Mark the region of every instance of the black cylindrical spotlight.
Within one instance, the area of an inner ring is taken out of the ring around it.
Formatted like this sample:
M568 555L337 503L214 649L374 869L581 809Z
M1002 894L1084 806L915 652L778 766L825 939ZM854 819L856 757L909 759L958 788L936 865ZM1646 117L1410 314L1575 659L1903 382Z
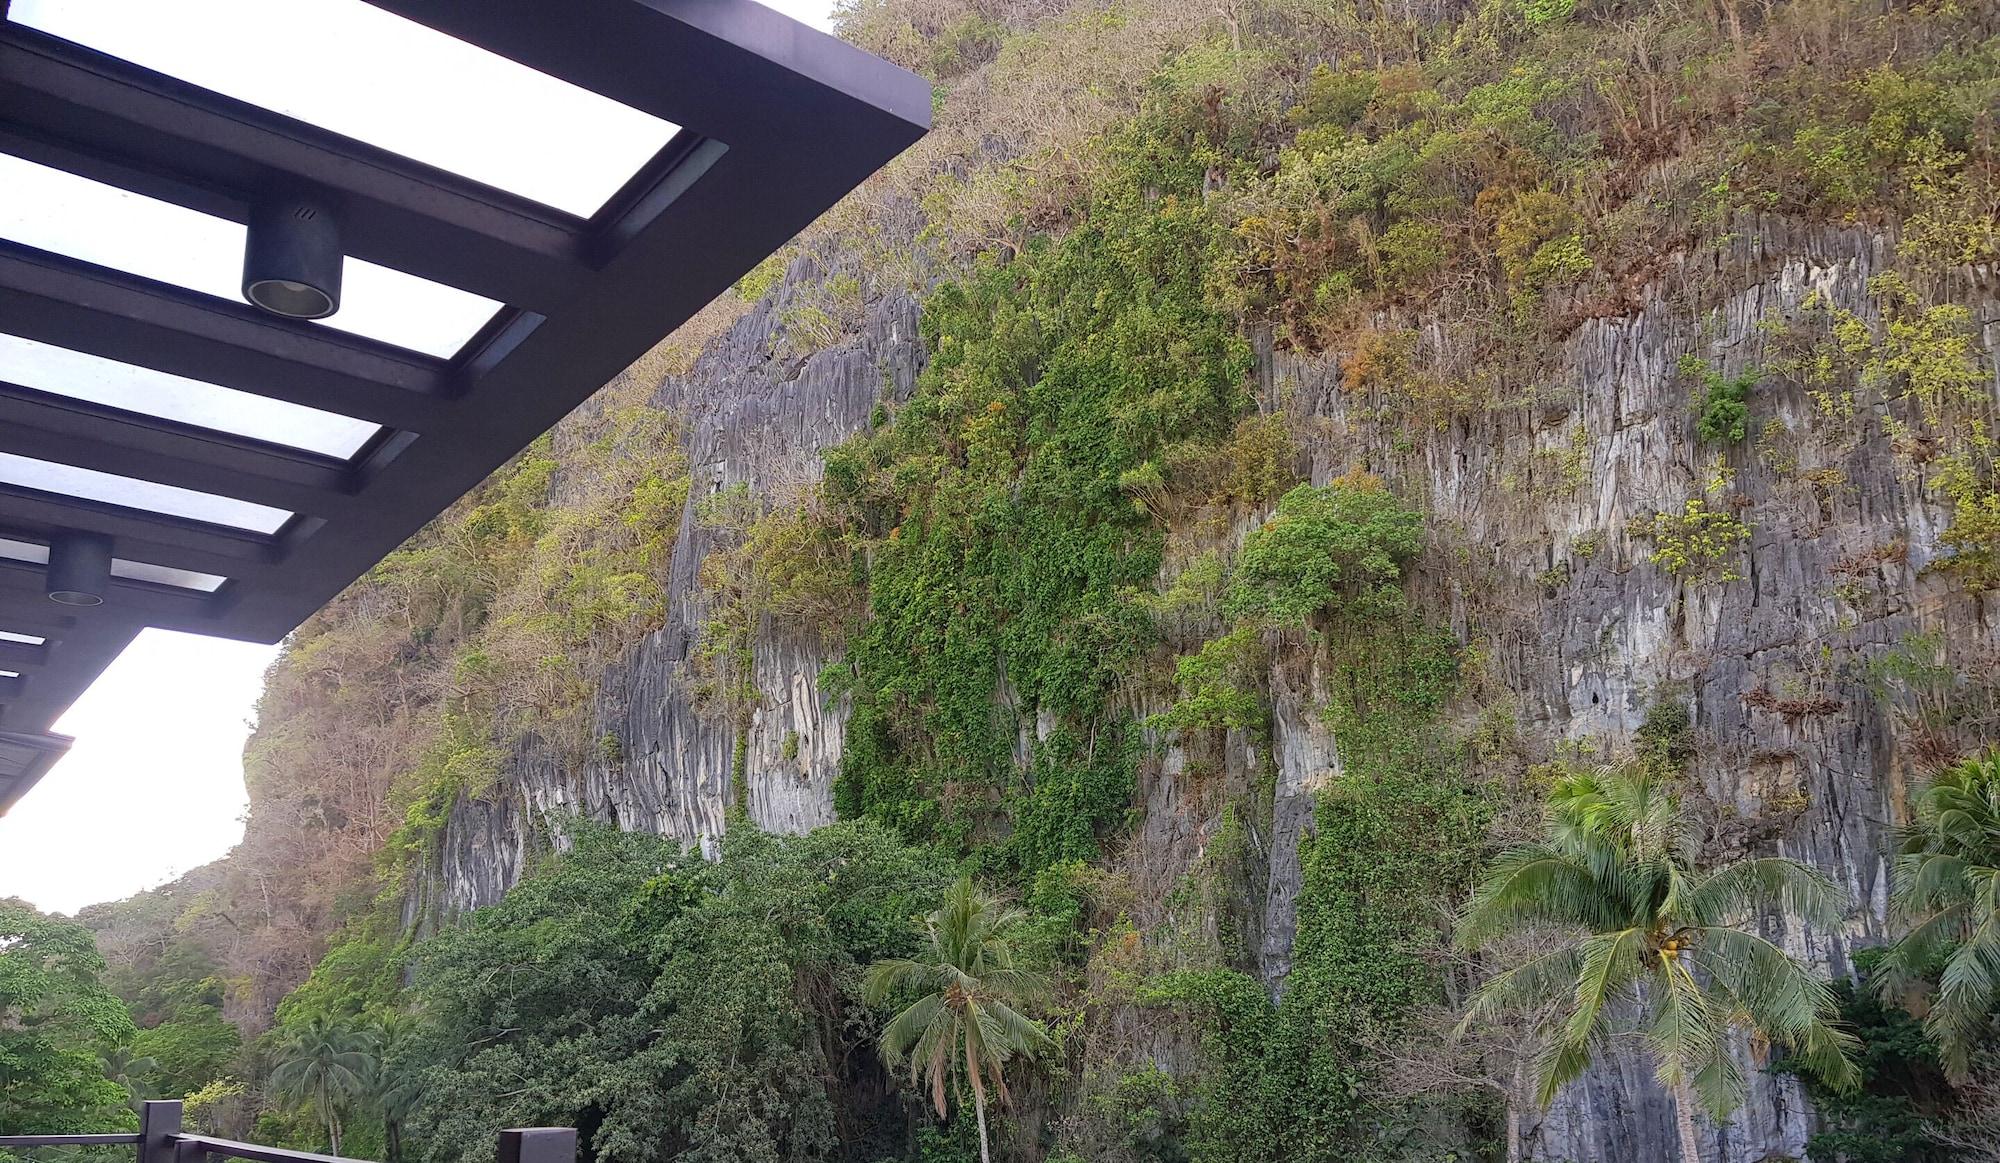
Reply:
M337 220L325 204L309 198L286 196L265 199L253 206L248 226L242 292L246 300L271 313L291 318L318 319L333 315L339 308L343 255Z
M51 601L70 606L94 606L102 604L109 581L112 558L112 541L108 536L86 533L64 533L51 538L44 590Z

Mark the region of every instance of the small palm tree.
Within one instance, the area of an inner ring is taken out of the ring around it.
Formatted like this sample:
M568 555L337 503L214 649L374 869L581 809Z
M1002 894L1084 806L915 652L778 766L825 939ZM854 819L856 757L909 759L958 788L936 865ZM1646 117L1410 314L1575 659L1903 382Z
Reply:
M1963 1079L1969 1071L1969 1053L1989 1024L1989 1016L2000 995L2000 748L1943 771L1919 791L1894 869L1893 910L1914 927L1887 952L1878 981L1886 991L1898 991L1937 972L1938 984L1924 1023L1953 1079Z
M158 1070L157 1060L149 1056L135 1056L129 1047L120 1047L103 1056L102 1064L105 1077L123 1087L129 1096L131 1106L136 1110L154 1093L154 1075Z
M402 1012L391 1011L384 1014L369 1026L367 1032L373 1043L374 1056L368 1080L369 1094L383 1117L386 1163L403 1163L403 1127L418 1104L421 1094L419 1076L408 1061L415 1036L412 1020Z
M1686 1163L1698 1163L1693 1112L1697 1098L1718 1118L1740 1105L1746 1084L1725 1040L1732 1026L1790 1046L1799 1061L1834 1086L1857 1084L1853 1037L1831 1024L1838 1008L1831 990L1780 948L1744 928L1760 911L1773 905L1816 925L1836 924L1844 907L1841 895L1827 876L1782 857L1745 860L1705 873L1693 867L1698 845L1677 797L1646 764L1565 777L1550 795L1543 841L1508 851L1494 863L1460 921L1459 940L1475 950L1508 933L1531 932L1555 939L1555 947L1498 974L1478 991L1464 1020L1468 1025L1543 1005L1553 1014L1536 1068L1540 1104L1580 1075L1614 1035L1636 1036L1648 1050L1660 1081L1675 1098L1681 1151Z
M926 1080L940 1118L946 1113L947 1082L958 1079L970 1088L976 1112L982 1163L991 1163L985 1112L989 1083L1003 1102L1010 1100L1003 1072L1008 1061L1017 1055L1031 1057L1053 1045L1044 1028L1018 1009L1046 992L1045 978L1015 964L1008 936L1024 914L977 890L968 877L950 888L942 905L925 920L928 951L922 960L894 959L876 962L865 975L864 996L871 1006L912 991L920 995L889 1022L880 1037L880 1051L891 1071L908 1062L913 1085Z
M367 1033L342 1027L321 1015L288 1032L277 1047L267 1084L285 1101L311 1105L327 1129L330 1152L338 1156L341 1148L340 1111L366 1093L368 1080L374 1068L373 1042Z

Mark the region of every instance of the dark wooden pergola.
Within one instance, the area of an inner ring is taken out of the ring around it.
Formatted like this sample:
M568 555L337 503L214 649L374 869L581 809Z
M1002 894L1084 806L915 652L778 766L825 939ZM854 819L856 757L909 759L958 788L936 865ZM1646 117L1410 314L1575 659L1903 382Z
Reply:
M29 342L363 422L365 438L345 456L305 449L14 381L0 362L0 476L0 812L21 796L68 744L48 731L57 717L145 626L273 643L927 130L932 91L921 79L747 0L369 0L380 9L663 120L679 131L587 219L31 28L0 6L0 154L240 224L277 198L305 199L337 219L342 253L502 304L470 340L447 355L427 354L0 237L0 342ZM129 504L123 482L164 487L193 506ZM205 519L218 497L256 518L236 522ZM104 489L36 487L78 474Z

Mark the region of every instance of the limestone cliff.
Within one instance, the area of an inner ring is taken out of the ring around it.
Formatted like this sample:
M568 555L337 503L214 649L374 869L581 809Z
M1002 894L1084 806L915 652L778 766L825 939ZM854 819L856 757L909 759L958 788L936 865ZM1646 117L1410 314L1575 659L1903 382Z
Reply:
M1712 812L1716 852L1777 852L1835 872L1861 905L1841 932L1794 931L1771 919L1767 935L1839 975L1853 946L1882 939L1886 898L1885 844L1913 771L1911 728L1869 674L1869 661L1928 633L1956 660L1994 649L1994 621L1981 602L1924 570L1940 553L1941 514L1878 433L1836 448L1814 435L1813 404L1800 386L1770 375L1758 387L1759 438L1730 453L1725 498L1751 527L1738 582L1692 585L1647 561L1650 544L1630 529L1704 491L1705 464L1692 436L1691 386L1678 361L1690 353L1731 373L1776 365L1776 325L1798 321L1811 295L1870 320L1878 310L1866 287L1893 247L1883 236L1767 217L1745 221L1725 246L1685 260L1642 292L1631 311L1587 320L1563 343L1556 376L1502 386L1512 404L1426 432L1414 446L1377 424L1370 395L1344 388L1342 355L1304 356L1263 346L1255 374L1263 406L1292 416L1317 483L1364 463L1425 504L1438 531L1415 588L1454 624L1497 625L1487 665L1517 700L1521 735L1538 754L1572 743L1623 745L1659 696L1685 703L1701 742L1698 773ZM458 806L445 832L438 875L452 909L491 903L519 874L539 821L570 811L703 843L720 833L730 801L736 728L696 710L686 668L704 614L696 572L711 538L695 515L700 496L745 481L762 490L812 479L823 450L865 427L877 403L905 395L924 358L913 301L900 293L870 302L860 331L804 359L776 359L772 334L793 290L818 276L802 259L783 285L654 398L690 417L688 445L695 486L675 542L669 618L614 669L595 713L619 758L571 770L528 753L510 770L504 795ZM769 632L755 641L757 702L743 754L750 817L764 828L796 832L831 821L844 708L817 691L828 650ZM1278 658L1271 674L1275 801L1257 847L1268 855L1257 954L1273 990L1282 990L1289 965L1300 843L1315 792L1342 776L1338 746L1312 708L1324 700L1309 647ZM1640 1161L1672 1138L1671 1108L1642 1064L1620 1059L1596 1071L1528 1128L1534 1158ZM1189 760L1170 737L1143 768L1132 865L1160 892L1197 856L1216 824L1216 798L1182 785ZM1794 1081L1756 1073L1751 1102L1712 1139L1717 1163L1803 1155L1811 1114ZM1261 745L1232 732L1223 765L1244 785ZM1979 310L1990 350L2000 335L2000 303L1988 290Z

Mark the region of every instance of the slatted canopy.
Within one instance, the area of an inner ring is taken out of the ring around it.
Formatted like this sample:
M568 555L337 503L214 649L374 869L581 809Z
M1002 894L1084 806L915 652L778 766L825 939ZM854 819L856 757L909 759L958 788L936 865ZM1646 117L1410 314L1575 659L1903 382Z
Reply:
M928 129L932 92L919 78L747 0L0 0L0 596L0 812L10 806L68 745L48 732L57 717L145 626L273 643ZM301 200L335 220L345 264L342 310L321 322L270 314L236 295L245 232L262 208ZM96 605L58 604L48 594L93 547L110 557ZM256 22L278 9L324 24L265 43ZM131 18L105 21L103 5L119 3ZM165 12L173 36L145 26ZM430 138L408 136L436 114Z

